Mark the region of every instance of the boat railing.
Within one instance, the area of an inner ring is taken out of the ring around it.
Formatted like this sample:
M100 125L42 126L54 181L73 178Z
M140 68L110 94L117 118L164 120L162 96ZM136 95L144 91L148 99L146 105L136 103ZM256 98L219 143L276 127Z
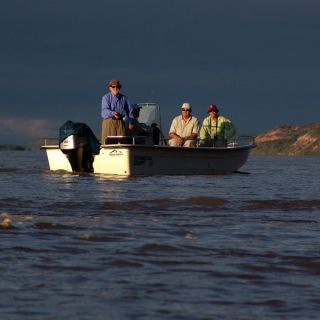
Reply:
M198 147L227 148L233 148L241 146L251 145L255 144L253 136L238 136L232 139L218 140L213 138L197 139L195 144L197 148Z
M247 135L243 135L241 136L237 136L237 137L233 139L228 141L227 146L228 147L232 148L233 147L249 145L255 145L255 138L256 137Z
M242 135L230 140L227 140L225 144L221 145L217 144L214 139L196 139L196 144L195 142L196 147L204 147L202 146L211 147L224 147L233 148L241 146L250 145L255 145L255 136L250 136ZM105 145L118 144L143 145L150 146L154 145L149 136L108 136L105 141ZM44 138L43 147L50 147L59 145L59 138ZM164 143L160 145L167 145Z
M153 145L152 141L150 141L150 137L148 136L107 136L105 140L105 145L116 144L121 144L140 145Z
M253 136L238 136L233 139L222 141L217 141L214 139L209 138L205 139L194 139L196 147L200 147L233 148L241 146L251 145L255 144ZM105 141L105 145L116 144L120 144L141 145L152 146L154 145L148 136L108 136Z
M45 147L59 145L59 139L57 138L44 138L44 141L43 146Z
M140 145L153 145L150 136L108 136L105 141L106 146L107 145L114 144L121 144ZM42 146L44 147L48 147L59 146L59 139L57 138L43 138L43 142Z

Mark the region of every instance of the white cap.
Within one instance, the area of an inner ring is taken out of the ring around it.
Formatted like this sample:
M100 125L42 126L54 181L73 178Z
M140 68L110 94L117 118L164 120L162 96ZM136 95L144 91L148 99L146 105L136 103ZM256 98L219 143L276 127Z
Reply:
M187 109L191 109L191 104L187 102L186 102L182 104L181 108Z

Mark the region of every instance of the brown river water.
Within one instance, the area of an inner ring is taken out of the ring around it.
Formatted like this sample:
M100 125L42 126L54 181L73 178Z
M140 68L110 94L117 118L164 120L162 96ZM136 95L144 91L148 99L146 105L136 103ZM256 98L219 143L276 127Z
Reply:
M105 176L81 175L49 172L45 154L39 151L0 151L0 319L187 319L260 319L320 319L320 157L275 157L251 156L239 174L214 176L164 176L123 179Z

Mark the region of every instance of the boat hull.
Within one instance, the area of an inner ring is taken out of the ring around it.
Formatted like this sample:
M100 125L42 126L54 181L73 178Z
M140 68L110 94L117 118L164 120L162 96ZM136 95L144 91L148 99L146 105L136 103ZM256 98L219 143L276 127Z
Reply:
M114 144L116 145L102 145L99 155L94 156L93 167L95 174L100 174L126 176L174 175L201 175L230 174L240 169L246 162L250 152L254 145L249 145L238 147L214 148L190 148L159 146L129 145ZM50 170L62 170L72 172L72 168L66 155L61 151L58 146L44 146L41 148L46 150Z

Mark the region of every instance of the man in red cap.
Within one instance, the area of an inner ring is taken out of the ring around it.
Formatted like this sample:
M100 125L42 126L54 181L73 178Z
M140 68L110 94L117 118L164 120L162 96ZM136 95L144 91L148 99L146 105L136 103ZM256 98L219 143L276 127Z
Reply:
M223 147L227 146L227 140L235 137L236 133L236 129L230 120L224 117L219 115L219 110L216 105L212 104L208 106L208 116L204 120L200 132L200 146L206 146Z
M101 111L101 115L103 119L102 123L102 127L101 144L104 144L107 137L110 136L125 136L125 125L123 119L127 114L129 121L129 129L133 129L135 121L133 114L133 109L127 97L120 93L121 85L119 79L111 79L107 87L110 91L102 97Z

